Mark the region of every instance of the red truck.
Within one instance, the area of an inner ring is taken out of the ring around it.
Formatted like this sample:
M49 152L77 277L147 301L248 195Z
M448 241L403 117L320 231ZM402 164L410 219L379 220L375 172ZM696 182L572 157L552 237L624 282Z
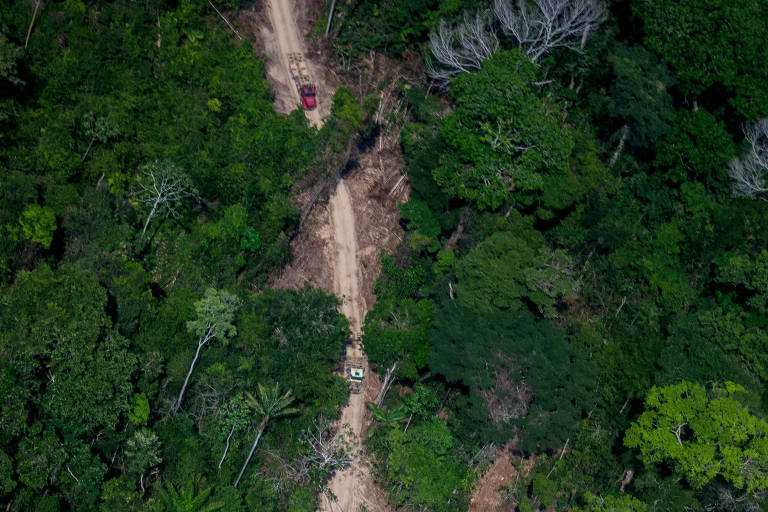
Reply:
M290 74L296 85L298 90L303 108L307 110L312 110L317 107L316 93L316 89L312 82L302 55L301 53L290 53L288 56Z
M302 106L307 110L312 110L317 107L316 97L316 93L314 85L305 85L300 88L300 94Z

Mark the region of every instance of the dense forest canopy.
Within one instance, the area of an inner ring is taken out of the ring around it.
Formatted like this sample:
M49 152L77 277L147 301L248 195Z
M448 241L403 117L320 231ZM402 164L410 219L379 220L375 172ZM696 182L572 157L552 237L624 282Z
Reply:
M387 493L392 510L464 511L495 455L509 451L517 467L499 494L500 511L756 511L768 509L768 59L767 0L367 0L327 2L316 12L319 40L332 7L325 55L344 83L360 83L371 51L406 71L395 88L406 121L398 142L411 195L398 209L405 236L396 250L381 255L382 270L361 337L372 367L391 387L371 409L366 446L377 482ZM338 299L314 288L272 290L269 278L286 263L301 216L297 195L338 171L354 142L372 133L379 90L358 98L351 87L340 87L323 129L310 126L301 110L276 114L262 54L234 35L207 1L14 0L0 4L0 505L4 510L197 511L314 511L329 476L349 462L342 443L322 446L317 441L340 434L334 422L347 398L348 384L337 374L350 331ZM213 2L231 18L257 3Z

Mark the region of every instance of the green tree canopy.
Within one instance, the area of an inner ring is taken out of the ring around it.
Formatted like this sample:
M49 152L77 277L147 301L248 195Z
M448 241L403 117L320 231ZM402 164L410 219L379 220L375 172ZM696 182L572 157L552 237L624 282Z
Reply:
M766 3L759 0L747 0L743 2L734 2L730 0L684 0L672 2L665 0L652 0L633 4L644 24L645 44L676 72L683 93L701 94L716 85L725 86L732 95L730 102L741 115L749 119L755 119L768 114L768 93L763 85L768 77L768 49L764 43L768 34L768 28L763 21L768 13Z
M522 448L527 451L551 450L561 447L594 401L595 371L592 363L571 349L562 331L544 320L536 321L530 313L508 311L489 315L480 315L448 303L439 308L432 337L433 350L430 359L430 368L444 376L450 382L459 382L468 388L468 394L462 403L468 409L462 415L461 431L475 442L490 439L504 441L512 437L516 427L522 428Z
M626 446L639 449L643 460L647 465L666 461L680 474L686 477L694 488L700 488L719 475L738 488L751 493L768 489L768 472L765 468L768 461L768 422L756 417L738 401L737 396L745 390L740 386L727 381L722 387L716 386L708 390L700 384L684 381L678 384L651 388L645 400L645 410L627 431L624 442Z
M536 197L546 185L555 186L556 180L549 182L550 178L568 176L570 155L574 144L571 132L562 122L557 107L542 100L536 82L536 66L517 50L500 52L484 62L481 71L461 74L451 82L451 93L456 102L456 109L444 118L441 134L449 150L443 155L433 173L436 182L455 197L471 201L482 209L495 209L514 199L520 201L528 197Z
M456 273L457 279L456 290L459 303L466 308L485 313L492 313L498 310L524 310L527 304L531 304L546 317L557 317L556 305L562 300L574 298L580 286L573 275L572 259L562 250L548 248L542 235L523 222L518 222L516 227L509 231L496 232L480 243L458 262ZM519 217L514 213L513 218Z
M430 300L416 301L410 298L399 301L386 300L377 302L367 316L363 332L362 341L370 362L374 364L380 369L390 367L393 363L397 363L396 375L407 379L416 380L419 372L426 364L429 348L429 335L432 325L433 304Z
M399 429L390 429L388 441L391 447L388 463L389 476L402 486L400 491L394 495L400 505L408 501L418 505L430 507L435 510L457 511L466 509L465 494L469 489L471 472L468 466L451 454L456 442L447 426L439 419L435 418L414 427L405 432Z

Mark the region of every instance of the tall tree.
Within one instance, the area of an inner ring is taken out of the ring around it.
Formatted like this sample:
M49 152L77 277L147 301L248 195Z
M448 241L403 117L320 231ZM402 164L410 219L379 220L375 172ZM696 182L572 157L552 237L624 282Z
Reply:
M133 436L126 442L125 451L126 463L125 467L128 472L139 476L139 481L142 492L144 492L144 476L147 470L160 464L162 461L160 450L160 442L158 436L152 431L148 429L142 429L135 432Z
M546 187L563 187L563 181L569 177L569 162L574 143L571 131L562 121L558 107L541 99L540 90L534 83L537 78L537 67L517 49L498 53L484 62L480 71L460 75L451 82L451 92L456 101L456 109L444 118L441 128L442 136L448 148L440 157L439 163L432 171L435 181L451 195L474 203L481 209L493 210L512 200L529 204L535 199L540 199L540 192ZM579 192L568 190L572 195ZM564 208L568 203L556 207Z
M223 343L227 343L229 338L236 335L237 331L233 322L235 314L241 303L239 298L227 292L208 288L203 298L195 303L197 319L187 322L187 330L198 336L197 347L196 351L181 389L177 398L172 407L174 413L178 412L190 378L203 347L213 339L218 339Z
M267 426L270 419L274 419L296 413L297 409L290 407L294 400L291 390L281 394L278 383L272 388L267 388L260 383L258 386L258 398L247 392L246 402L261 419L257 427L257 433L248 455L233 486L237 488L246 468L250 461L263 433Z
M694 488L701 488L717 476L721 476L736 487L751 493L768 489L768 422L756 417L735 398L745 389L741 386L727 381L723 387L716 386L709 390L697 383L684 381L678 384L652 388L646 397L645 404L646 409L627 431L624 444L631 448L639 448L643 460L647 465L667 461L679 472L685 476Z
M190 179L184 171L172 162L153 161L141 167L141 178L137 184L137 189L134 195L135 199L149 210L141 234L145 234L151 220L156 216L163 213L178 218L179 214L178 207L182 200L196 195L196 191Z
M247 405L241 393L237 393L229 402L224 413L224 419L222 427L223 432L228 430L225 445L225 449L218 464L218 468L221 468L230 447L231 438L236 433L244 429L247 424Z

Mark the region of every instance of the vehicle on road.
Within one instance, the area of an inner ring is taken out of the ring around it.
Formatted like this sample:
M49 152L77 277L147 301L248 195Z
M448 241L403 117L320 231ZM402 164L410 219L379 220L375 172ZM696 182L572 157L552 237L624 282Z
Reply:
M307 110L312 110L317 107L316 96L316 91L314 85L305 85L300 88L300 94L302 106Z
M307 110L311 110L315 109L317 105L316 92L316 88L312 82L311 78L307 69L306 63L301 53L288 53L289 67L289 71L291 76L295 83L300 96L302 107Z
M361 392L365 369L365 362L360 358L354 358L352 359L348 359L345 364L350 385L350 392L353 394L358 394Z

